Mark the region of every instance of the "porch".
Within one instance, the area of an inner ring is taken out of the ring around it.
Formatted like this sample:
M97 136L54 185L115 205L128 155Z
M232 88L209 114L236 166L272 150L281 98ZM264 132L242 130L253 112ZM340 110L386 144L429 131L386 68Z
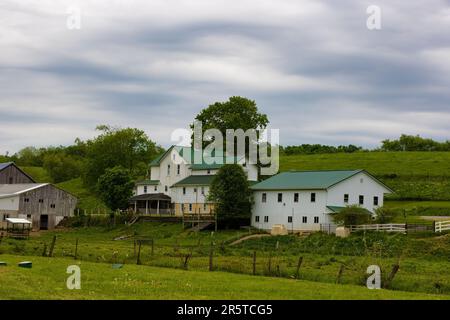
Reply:
M129 201L130 207L136 214L141 215L174 215L174 212L170 197L162 193L157 193L155 194L143 194L132 197Z

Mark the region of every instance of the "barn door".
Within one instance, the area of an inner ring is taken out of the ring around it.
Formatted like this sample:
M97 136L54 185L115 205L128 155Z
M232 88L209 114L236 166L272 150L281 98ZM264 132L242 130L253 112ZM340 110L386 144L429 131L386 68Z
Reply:
M41 215L40 218L40 230L47 230L48 228L48 215Z

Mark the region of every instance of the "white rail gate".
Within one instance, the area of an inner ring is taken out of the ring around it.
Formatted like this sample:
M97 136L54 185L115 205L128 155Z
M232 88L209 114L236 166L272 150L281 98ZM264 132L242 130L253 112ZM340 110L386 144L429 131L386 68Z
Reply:
M435 224L435 230L436 234L437 232L441 233L441 232L450 230L450 221L436 221Z

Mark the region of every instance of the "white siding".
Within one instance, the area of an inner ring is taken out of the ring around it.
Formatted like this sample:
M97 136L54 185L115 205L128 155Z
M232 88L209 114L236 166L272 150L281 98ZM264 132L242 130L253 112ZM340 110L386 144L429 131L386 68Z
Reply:
M183 187L172 187L172 202L177 203L186 203L184 204L193 203L191 204L198 203L207 203L207 197L209 193L209 186L203 186L205 194L203 196L201 192L202 190L202 186L192 186L186 187L186 194L183 194ZM197 188L197 192L193 191Z
M329 223L329 217L326 213L327 192L323 190L282 191L254 191L254 203L252 217L252 226L261 229L270 230L274 224L284 224L289 231L312 230L320 230L320 223ZM299 193L299 203L294 202L294 194ZM265 203L262 202L262 194L266 192L267 198ZM282 192L283 198L281 203L278 202L278 194ZM316 197L315 202L311 202L311 193L315 193ZM268 216L269 222L264 222L264 216ZM314 217L318 217L319 223L314 223ZM288 222L288 216L292 216L292 223ZM259 216L259 222L255 222L255 216ZM305 224L302 217L306 217L307 221Z
M341 182L338 184L328 189L328 198L327 202L329 206L338 206L359 205L359 197L360 195L364 196L364 203L361 207L373 212L379 207L383 206L385 193L389 193L391 192L366 173L362 172L354 176ZM349 194L349 203L344 202L344 194ZM378 197L378 206L374 206L374 197Z
M1 198L0 201L0 211L2 210L15 211L19 210L19 203L20 199L19 196L13 196L11 197L5 198Z

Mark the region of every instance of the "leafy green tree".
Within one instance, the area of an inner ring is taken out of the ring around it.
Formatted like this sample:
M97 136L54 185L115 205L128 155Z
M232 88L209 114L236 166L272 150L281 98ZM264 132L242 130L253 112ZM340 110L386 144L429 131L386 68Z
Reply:
M86 142L86 157L87 161L85 174L83 178L86 184L91 186L95 186L100 176L109 168L120 166L128 170L133 177L146 175L147 165L149 161L161 152L161 148L151 141L144 131L134 128L114 128L102 125L96 128L102 133L94 139Z
M215 211L217 215L218 224L221 228L236 227L243 223L248 224L250 223L252 199L252 193L250 189L246 174L240 165L234 164L229 164L221 167L211 184L209 196L208 195L209 200L215 203Z
M365 209L358 206L349 206L342 209L340 212L332 214L332 218L335 223L339 225L343 225L345 226L365 224L371 222L371 216L370 212Z
M134 184L132 177L128 169L118 166L106 169L104 174L99 177L97 185L97 192L101 198L109 208L113 210L122 209L126 209L128 206L128 199L132 196L133 192Z
M267 115L258 112L258 109L255 101L239 96L232 96L228 101L215 103L202 110L195 118L195 120L202 122L202 127L203 133L209 129L218 129L222 134L225 139L226 136L226 129L241 129L245 131L249 129L262 130L266 128L269 122ZM194 126L192 123L191 127L193 130Z
M69 180L75 178L80 177L82 172L83 164L81 160L79 160L72 156L67 155L62 152L54 153L48 154L44 156L43 164L43 168L48 172L53 182L57 183Z

